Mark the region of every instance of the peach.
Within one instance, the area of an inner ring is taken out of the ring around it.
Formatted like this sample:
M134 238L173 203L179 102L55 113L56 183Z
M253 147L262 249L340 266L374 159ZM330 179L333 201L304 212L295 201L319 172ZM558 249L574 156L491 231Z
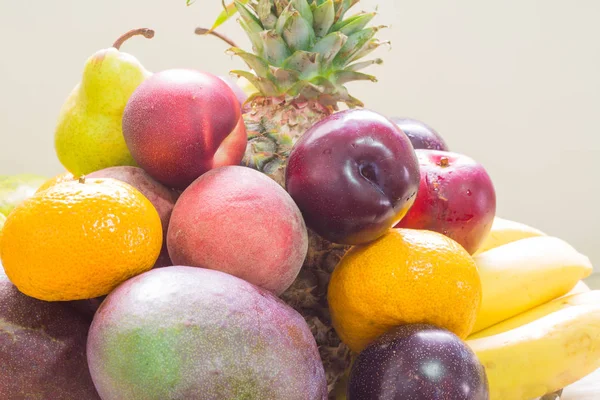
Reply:
M173 210L167 236L167 244L170 257L175 265L187 265L223 271L278 294L286 290L296 278L306 256L308 245L307 231L300 211L288 193L272 179L257 171L241 166L226 166L209 171L194 182L182 193Z

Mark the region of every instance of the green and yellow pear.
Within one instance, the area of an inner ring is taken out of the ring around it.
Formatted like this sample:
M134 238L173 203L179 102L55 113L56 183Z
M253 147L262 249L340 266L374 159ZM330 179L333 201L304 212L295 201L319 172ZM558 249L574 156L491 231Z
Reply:
M154 36L154 31L143 28L130 31L121 36L110 48L101 50L92 55L86 62L81 82L74 88L61 109L55 133L55 146L58 158L65 168L76 176L86 174L112 166L136 165L126 145L122 132L122 116L126 105L134 90L152 73L145 69L134 56L120 51L120 47L124 41L133 36L140 35L150 38Z
M36 191L48 178L33 174L28 174L25 173L12 176L0 176L0 214L7 216L12 210L16 206L26 199L32 196Z

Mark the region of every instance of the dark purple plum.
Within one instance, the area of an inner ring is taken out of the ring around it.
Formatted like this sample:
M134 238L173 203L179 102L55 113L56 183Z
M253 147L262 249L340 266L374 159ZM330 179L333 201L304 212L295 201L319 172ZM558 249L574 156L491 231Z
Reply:
M427 149L449 151L449 149L446 143L439 133L425 123L414 119L406 118L391 118L409 138L415 150L416 149Z
M46 302L29 297L23 294L11 283L0 264L0 399L13 400L37 399L68 400L99 400L89 372L86 356L86 341L91 319L82 315L70 306L70 302Z
M446 330L431 325L416 324L401 326L381 336L358 355L350 373L347 395L348 400L489 400L488 383L484 368L470 348L454 334Z
M331 242L351 245L373 241L385 233L404 216L414 201L419 185L419 167L415 153L406 135L391 121L378 113L365 109L354 109L333 114L316 124L304 134L295 145L290 155L286 172L286 188L302 212L307 225L317 233Z
M74 309L88 319L90 323L93 319L95 313L102 303L107 296L101 296L96 298L77 300L68 302Z

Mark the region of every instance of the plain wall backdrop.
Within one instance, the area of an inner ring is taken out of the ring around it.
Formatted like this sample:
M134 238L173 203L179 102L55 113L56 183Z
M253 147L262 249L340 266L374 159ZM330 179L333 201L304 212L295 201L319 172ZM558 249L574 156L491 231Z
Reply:
M494 181L498 199L498 215L527 223L566 240L595 261L600 263L600 246L596 235L600 220L597 170L600 159L599 111L600 107L600 2L596 0L415 1L365 0L355 7L355 11L376 9L381 13L373 22L389 26L379 36L392 41L391 49L383 49L375 55L384 58L384 64L368 70L379 77L379 83L358 83L348 86L355 96L363 100L369 108L389 115L419 118L439 130L454 151L465 153L484 164ZM2 53L0 64L0 174L31 172L52 176L63 171L53 151L54 126L60 107L74 85L79 81L85 60L96 51L109 46L122 33L132 28L149 27L156 30L155 39L133 38L121 50L134 54L151 72L182 66L223 74L244 64L224 53L226 45L214 38L193 35L195 26L209 26L221 9L221 0L198 0L188 8L183 0L53 0L0 1L0 37ZM219 30L245 47L250 48L241 29L233 19Z

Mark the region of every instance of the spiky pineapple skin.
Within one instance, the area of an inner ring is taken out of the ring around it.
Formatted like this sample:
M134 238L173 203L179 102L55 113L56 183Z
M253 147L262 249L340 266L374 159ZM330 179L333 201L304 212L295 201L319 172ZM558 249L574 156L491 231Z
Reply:
M251 41L253 49L252 54L234 46L229 52L243 59L252 72L236 70L231 73L248 80L258 92L251 96L244 107L244 120L248 134L248 144L242 164L267 174L285 188L285 170L290 153L297 140L316 123L337 111L339 103L358 108L363 104L348 92L344 84L354 81L376 81L376 77L359 72L370 65L382 63L380 59L362 61L364 57L386 42L380 42L375 36L381 26L367 27L375 13L359 13L349 17L344 14L360 0L237 0L235 7L240 16L239 22ZM330 398L334 398L334 388L350 367L351 352L341 341L332 326L327 301L327 289L331 274L349 247L332 243L309 230L309 249L304 265L295 283L280 297L304 316L317 342L327 377Z
M349 250L350 246L335 244L324 239L309 229L309 246L307 256L300 273L290 288L280 296L284 301L298 311L306 320L316 340L325 370L330 395L331 397L334 389L349 367L351 360L351 353L349 349L341 340L333 328L327 301L327 290L331 274L345 253Z
M288 101L282 98L264 97L257 97L244 107L244 121L247 129L248 143L242 163L246 166L253 168L268 175L285 188L285 167L290 153L295 143L309 128L322 119L332 114L335 110L331 107L325 106L315 101L298 101L294 100Z
M309 229L309 246L307 256L300 273L290 288L281 295L282 299L300 313L306 320L316 340L325 369L330 394L350 364L350 352L346 345L342 343L332 326L327 301L327 289L331 274L350 246L335 244L324 239ZM282 99L260 97L251 101L244 109L244 118L249 140L243 164L267 174L285 188L285 168L290 153L297 140L317 122L335 112L334 108L325 106L317 102L306 102L286 101Z

